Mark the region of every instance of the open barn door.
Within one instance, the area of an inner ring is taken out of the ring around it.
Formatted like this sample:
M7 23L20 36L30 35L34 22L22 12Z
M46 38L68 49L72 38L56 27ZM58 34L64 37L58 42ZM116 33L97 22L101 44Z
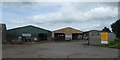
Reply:
M45 33L39 33L38 36L38 40L42 41L47 40L47 34Z
M65 34L63 33L55 33L54 35L56 36L54 36L56 41L64 41L65 39Z
M81 40L83 37L83 35L79 33L73 33L72 36L72 40Z

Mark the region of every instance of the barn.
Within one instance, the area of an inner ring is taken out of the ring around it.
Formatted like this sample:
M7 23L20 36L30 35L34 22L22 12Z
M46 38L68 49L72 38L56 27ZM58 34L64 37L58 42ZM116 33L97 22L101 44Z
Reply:
M52 34L51 36L51 31L41 28L31 25L27 25L29 26L25 26L12 29L7 30L7 35L8 41L14 40L18 40L21 39L23 41L34 41L34 40L38 41L51 40Z
M0 41L3 43L5 43L6 39L6 25L4 24L0 24Z
M52 31L52 38L54 38L54 40L62 41L61 40L63 41L66 40L81 40L82 38L83 32L77 29L76 29L69 27L65 27L67 28L63 28L58 30Z

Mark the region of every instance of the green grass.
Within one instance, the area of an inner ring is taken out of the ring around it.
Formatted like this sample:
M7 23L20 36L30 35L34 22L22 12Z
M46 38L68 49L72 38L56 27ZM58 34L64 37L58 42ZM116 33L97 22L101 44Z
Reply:
M109 44L103 45L101 46L105 47L112 48L120 49L120 39L113 41Z

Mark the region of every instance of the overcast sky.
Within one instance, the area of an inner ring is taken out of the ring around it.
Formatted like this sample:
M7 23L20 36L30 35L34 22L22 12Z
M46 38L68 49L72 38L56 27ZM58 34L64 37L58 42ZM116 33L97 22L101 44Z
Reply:
M8 29L16 28L17 27L29 25L33 25L38 27L45 28L45 29L53 31L54 30L66 27L72 27L83 31L94 30L100 30L105 27L109 27L110 28L112 23L116 21L118 18L118 3L116 2L62 2L64 3L60 2L4 2L2 5L2 23L4 23L6 24Z

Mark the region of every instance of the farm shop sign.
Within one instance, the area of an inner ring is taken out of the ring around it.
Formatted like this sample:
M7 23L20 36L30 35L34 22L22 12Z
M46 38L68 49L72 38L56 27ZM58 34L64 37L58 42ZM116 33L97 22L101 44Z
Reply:
M108 44L108 32L101 32L101 44Z
M31 34L23 33L22 32L22 36L31 36Z

